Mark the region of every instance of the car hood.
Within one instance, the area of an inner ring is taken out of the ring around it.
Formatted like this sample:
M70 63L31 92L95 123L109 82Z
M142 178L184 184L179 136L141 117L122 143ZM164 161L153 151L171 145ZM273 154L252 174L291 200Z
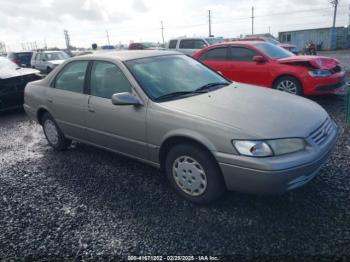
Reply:
M308 66L321 69L331 69L339 65L339 61L336 59L328 57L316 56L291 56L291 57L280 59L278 59L278 62L282 64L289 64L306 63Z
M66 60L51 60L48 62L55 65L59 65L65 61Z
M21 68L17 70L11 68L8 68L0 70L0 79L6 79L21 76L33 74L38 74L40 73L38 70L29 68Z
M207 93L162 103L167 109L216 122L221 125L242 131L247 134L247 138L254 137L268 139L294 137L307 137L313 131L329 116L324 109L313 101L294 95L270 89L238 83L233 83L232 85Z

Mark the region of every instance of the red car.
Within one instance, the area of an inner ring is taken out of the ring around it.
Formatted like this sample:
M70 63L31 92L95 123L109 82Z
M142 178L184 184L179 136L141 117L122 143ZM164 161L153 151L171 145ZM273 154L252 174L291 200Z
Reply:
M340 66L338 60L329 57L311 56L297 56L290 52L278 46L265 42L257 41L237 42L223 43L205 48L195 53L193 57L215 70L220 72L226 77L234 81L262 86L276 89L299 95L310 95L338 93L343 90L345 83L345 73Z

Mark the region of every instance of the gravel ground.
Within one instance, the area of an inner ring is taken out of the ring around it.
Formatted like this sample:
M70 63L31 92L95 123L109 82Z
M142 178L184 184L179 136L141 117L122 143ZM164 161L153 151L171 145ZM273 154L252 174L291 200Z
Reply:
M256 196L231 192L211 206L201 207L193 205L177 197L169 187L164 176L156 170L138 162L82 144L76 144L64 153L54 152L47 144L40 126L28 120L23 112L0 114L0 258L47 257L91 259L121 255L205 255L282 256L350 256L350 131L344 129L344 100L338 97L326 97L316 99L336 120L340 127L340 137L335 151L318 176L307 186L281 196Z

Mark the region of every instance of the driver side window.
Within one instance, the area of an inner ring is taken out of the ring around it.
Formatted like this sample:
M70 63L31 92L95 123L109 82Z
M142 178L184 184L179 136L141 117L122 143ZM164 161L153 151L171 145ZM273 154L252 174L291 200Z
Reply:
M131 93L132 91L131 84L120 69L114 64L109 62L105 62L95 61L92 68L91 73L91 95L104 98L111 99L112 95L118 93L127 92Z

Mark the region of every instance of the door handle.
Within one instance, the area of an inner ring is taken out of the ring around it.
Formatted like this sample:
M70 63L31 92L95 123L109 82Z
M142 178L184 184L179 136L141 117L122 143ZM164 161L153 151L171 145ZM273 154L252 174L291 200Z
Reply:
M94 109L89 107L88 110L90 112L94 113L96 111Z
M53 103L53 100L52 99L48 99L46 100L50 103Z

